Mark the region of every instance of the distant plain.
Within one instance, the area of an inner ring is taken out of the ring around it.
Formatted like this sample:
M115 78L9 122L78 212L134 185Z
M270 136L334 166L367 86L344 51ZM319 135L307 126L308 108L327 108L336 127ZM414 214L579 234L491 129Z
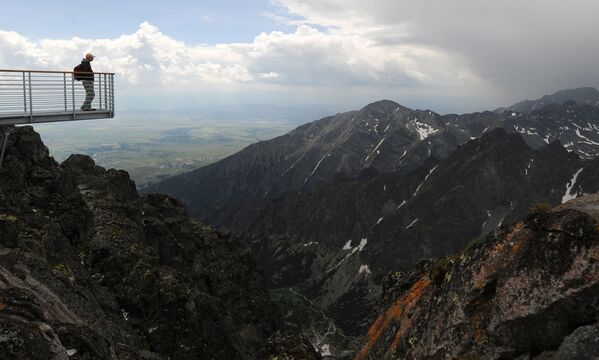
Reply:
M196 115L192 110L169 111L128 111L111 119L60 123L36 124L35 128L41 135L51 154L60 163L73 153L89 155L95 160L96 164L108 168L127 170L139 189L147 184L175 174L204 166L230 155L255 142L269 139L283 134L303 123L313 119L302 117L299 112L273 111L271 115L265 115L254 107L252 111L243 111L224 113L215 112L205 115Z

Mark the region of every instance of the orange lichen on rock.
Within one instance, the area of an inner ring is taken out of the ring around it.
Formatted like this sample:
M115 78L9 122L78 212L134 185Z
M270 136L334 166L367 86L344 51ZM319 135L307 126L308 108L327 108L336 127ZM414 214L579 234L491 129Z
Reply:
M371 327L368 332L368 342L362 349L356 358L356 360L364 360L372 348L376 343L382 334L388 327L393 320L397 319L402 315L404 310L407 305L410 305L420 297L422 293L430 284L429 276L424 276L414 283L406 295L402 298L397 299L381 316L379 316ZM392 345L391 349L395 348L396 342L395 340Z
M481 267L478 271L473 274L473 288L479 290L483 288L491 277L495 274L496 268L496 262L491 262L483 263ZM500 249L503 250L503 247Z
M505 247L505 244L503 243L499 243L497 244L496 244L493 250L494 253L499 253L503 251Z
M412 306L421 295L423 290L427 288L430 284L430 279L427 277L421 279L414 284L408 293L403 300L404 304L403 312L407 315L413 314L411 310ZM401 323L400 327L396 332L394 340L391 345L388 352L389 352L396 348L401 340L407 332L410 327L411 327L413 316L410 316Z
M404 300L405 305L406 304L410 304L418 298L419 298L423 290L427 288L430 284L430 279L426 276L417 281L411 288Z
M506 236L506 240L507 242L511 242L514 237L520 230L524 228L524 223L522 222L520 222L515 225L510 233Z
M368 342L362 349L355 360L363 360L377 341L392 319L400 316L402 311L402 300L398 299L393 303L385 313L379 316L371 327L368 332Z
M518 242L517 242L513 244L512 248L512 252L514 253L518 253L521 247L520 243Z

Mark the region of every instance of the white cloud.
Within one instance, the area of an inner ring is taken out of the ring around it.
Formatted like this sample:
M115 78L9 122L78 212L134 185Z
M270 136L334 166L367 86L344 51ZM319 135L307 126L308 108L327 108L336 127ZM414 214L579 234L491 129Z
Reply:
M599 75L595 68L599 60L599 49L594 44L599 24L594 18L599 8L599 2L576 0L565 2L538 0L479 1L475 0L433 1L381 0L271 0L276 6L270 16L294 26L291 32L274 31L257 34L251 42L215 44L188 44L164 34L154 25L143 22L136 32L111 39L53 39L33 40L14 32L0 30L0 67L55 69L71 69L86 50L96 54L95 70L117 72L120 92L143 93L211 92L285 94L294 99L309 95L321 102L353 101L351 107L358 107L369 101L386 97L402 102L406 99L426 107L441 104L465 103L470 110L503 105L523 98L537 96L562 88L581 86L597 86Z
M346 86L399 87L437 86L442 84L469 81L477 81L476 76L460 66L459 59L428 46L401 45L391 46L377 43L370 38L356 34L350 35L318 30L307 25L299 25L293 33L275 32L257 34L253 42L209 45L188 45L160 32L158 28L144 21L135 33L124 35L114 39L46 39L35 41L13 32L0 31L0 67L50 69L71 69L85 52L90 51L97 56L94 65L96 71L116 71L123 87L130 89L153 87L186 90L209 86L220 88L274 85L291 88L295 86L324 87Z
M410 44L432 48L443 54L451 54L458 59L463 70L458 79L472 85L471 94L477 91L477 82L484 78L484 83L502 91L507 98L516 99L528 96L538 96L561 88L581 86L598 86L599 74L595 69L599 61L599 48L594 46L599 26L595 16L599 11L599 2L586 0L559 1L555 0L505 0L501 1L457 0L448 1L430 0L413 1L401 0L270 0L285 9L292 17L289 23L318 25L330 28L332 33L346 35L359 34L379 45L385 44L394 47Z

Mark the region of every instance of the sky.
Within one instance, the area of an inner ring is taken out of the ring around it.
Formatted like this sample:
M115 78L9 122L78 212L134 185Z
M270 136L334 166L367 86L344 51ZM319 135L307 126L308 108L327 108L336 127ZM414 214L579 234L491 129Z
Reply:
M0 68L68 70L76 65L84 53L90 51L96 55L94 70L117 72L117 104L123 108L176 108L232 104L323 105L342 111L356 109L376 100L389 99L413 108L430 109L443 113L485 110L569 88L599 85L599 49L596 45L598 2L593 0L418 0L244 0L224 1L183 0L73 1L1 0L0 25Z

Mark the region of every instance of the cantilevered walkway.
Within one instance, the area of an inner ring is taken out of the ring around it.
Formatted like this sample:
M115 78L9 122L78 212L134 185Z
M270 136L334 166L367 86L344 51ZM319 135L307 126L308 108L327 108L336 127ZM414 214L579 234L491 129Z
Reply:
M85 91L81 81L74 80L74 72L53 71L4 70L0 69L0 125L33 124L37 123L110 118L114 118L114 73L94 73L94 84L95 98L92 104L96 111L84 111L80 109L85 97Z

